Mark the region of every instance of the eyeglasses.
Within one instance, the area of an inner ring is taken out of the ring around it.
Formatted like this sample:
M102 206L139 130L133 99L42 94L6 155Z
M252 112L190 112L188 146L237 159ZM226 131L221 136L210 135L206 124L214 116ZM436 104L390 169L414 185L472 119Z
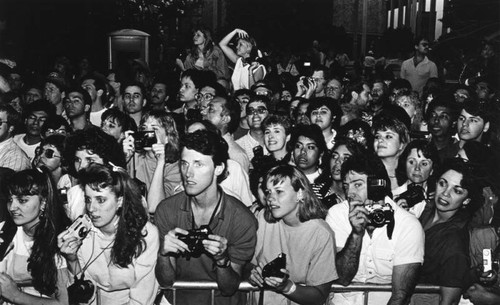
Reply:
M214 95L210 93L198 93L195 95L195 99L200 100L205 100L210 101L214 99L215 95Z
M47 148L49 149L45 149L42 147L37 147L35 151L35 154L38 156L42 156L42 153L46 158L50 159L55 158L61 158L61 156L55 155L55 151L53 149Z
M248 110L246 111L247 115L265 114L269 111L264 107L259 107L256 109L251 107L246 109Z
M54 130L55 129L48 128L45 133L45 136L48 137L48 136L56 134L57 135L61 135L66 136L67 134L66 130L62 129L58 129Z

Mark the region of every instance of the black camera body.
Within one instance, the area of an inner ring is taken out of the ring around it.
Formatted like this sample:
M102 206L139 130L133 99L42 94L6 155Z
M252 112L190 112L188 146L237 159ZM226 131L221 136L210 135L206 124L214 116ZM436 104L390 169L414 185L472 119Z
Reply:
M368 177L367 180L367 198L375 202L376 202L384 200L387 194L387 183L385 179L380 179L373 177Z
M178 239L182 241L187 245L190 252L185 255L193 257L199 257L204 251L204 247L202 241L208 239L208 235L212 233L210 229L206 224L197 229L189 230L187 235L178 235Z
M277 258L265 265L262 270L262 276L263 278L272 277L276 277L281 278L285 277L285 274L280 270L286 268L286 254L284 253L280 253Z
M368 217L370 225L376 227L383 227L384 225L392 223L394 220L394 211L389 203L385 204L373 203L375 204L365 206L369 213Z
M94 284L89 280L84 280L82 276L79 280L75 275L75 280L73 284L67 287L67 289L69 300L69 304L73 304L88 303L92 298L94 294L95 288Z
M138 131L134 133L134 143L135 149L136 151L140 151L144 149L144 148L148 148L152 147L152 145L157 143L157 141L155 131Z
M410 208L414 206L418 203L424 200L425 200L425 192L423 188L419 185L411 184L410 186L409 184L407 191L401 193L397 199L398 200L404 199L406 201L408 208Z

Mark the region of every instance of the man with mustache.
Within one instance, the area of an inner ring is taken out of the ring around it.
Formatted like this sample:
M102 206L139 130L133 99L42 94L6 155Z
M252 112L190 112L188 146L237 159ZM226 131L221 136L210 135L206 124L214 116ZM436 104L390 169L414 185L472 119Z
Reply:
M140 122L143 114L143 109L147 102L145 93L146 91L142 83L137 82L133 82L125 86L122 94L124 102L124 109L127 114L135 121L137 126L140 126Z
M150 106L149 104L150 109L159 110L165 110L170 111L175 109L171 109L167 106L167 102L169 99L169 94L167 90L167 81L159 79L154 82L151 92L150 97Z

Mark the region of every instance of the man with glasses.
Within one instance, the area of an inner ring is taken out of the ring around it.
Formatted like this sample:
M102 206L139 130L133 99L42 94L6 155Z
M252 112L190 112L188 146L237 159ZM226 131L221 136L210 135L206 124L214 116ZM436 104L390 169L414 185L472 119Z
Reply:
M30 168L30 161L26 154L12 139L14 129L20 122L20 115L15 111L13 107L9 105L0 105L0 167L4 167L9 168L15 171L19 171Z
M407 60L402 63L401 67L400 78L408 80L411 84L412 90L417 91L421 95L424 87L428 79L431 78L438 77L438 73L436 64L432 61L428 59L427 55L430 49L428 39L423 37L418 37L415 41L414 47L415 49L415 53L413 57Z
M90 110L91 108L92 100L89 94L86 90L81 87L74 87L66 91L66 96L64 99L64 105L65 111L73 131L80 130L85 130L93 127L98 129L98 127L91 124L89 117Z
M137 126L140 126L140 122L143 114L143 109L146 104L146 98L145 93L146 91L142 83L137 82L133 82L125 86L122 94L124 102L124 109L127 114L134 120Z
M242 147L245 151L249 159L252 160L254 156L254 149L258 147L258 146L262 147L262 152L265 156L268 152L265 146L264 141L264 132L261 127L261 125L265 118L269 115L268 106L269 102L269 98L265 96L261 95L256 95L251 99L247 105L246 112L247 116L246 118L250 129L248 133L244 136L237 140L236 143ZM252 166L250 163L250 169Z
M35 156L35 151L42 139L41 131L43 126L47 120L55 115L55 107L46 100L38 100L26 106L25 111L24 125L26 129L26 133L19 134L13 137L14 142L24 151L31 161L32 161Z
M232 134L236 129L239 123L240 117L240 107L237 101L223 97L216 96L210 103L209 101L207 108L203 109L201 112L203 119L210 121L214 125L215 125L228 145L229 158L239 163L245 172L248 173L250 164L248 156L242 148L235 141Z

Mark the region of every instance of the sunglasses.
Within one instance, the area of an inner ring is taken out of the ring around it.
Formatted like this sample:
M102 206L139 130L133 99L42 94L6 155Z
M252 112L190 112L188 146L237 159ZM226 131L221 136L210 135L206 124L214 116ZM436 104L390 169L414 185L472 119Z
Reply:
M38 147L35 151L35 154L38 156L42 156L42 155L49 159L56 158L61 158L61 156L55 155L55 150L49 148L47 149L43 149L42 147Z

